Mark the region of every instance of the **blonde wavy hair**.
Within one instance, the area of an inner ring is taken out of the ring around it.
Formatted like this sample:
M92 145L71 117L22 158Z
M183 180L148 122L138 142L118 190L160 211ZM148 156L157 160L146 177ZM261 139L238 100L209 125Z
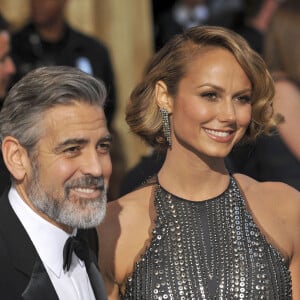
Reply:
M175 98L180 80L184 77L188 64L192 63L196 56L201 57L202 50L208 47L219 48L224 48L231 52L249 78L252 85L253 94L252 109L252 116L251 121L244 137L245 140L253 140L262 133L269 133L272 128L280 122L280 118L273 115L272 102L274 94L274 86L272 78L267 69L264 61L248 44L241 36L231 30L215 26L198 26L192 28L181 34L175 36L158 52L153 57L146 69L143 79L135 88L132 92L126 111L126 120L132 132L138 135L151 146L161 150L167 150L168 144L163 133L161 114L155 98L155 86L158 81L162 81L166 84L169 94Z

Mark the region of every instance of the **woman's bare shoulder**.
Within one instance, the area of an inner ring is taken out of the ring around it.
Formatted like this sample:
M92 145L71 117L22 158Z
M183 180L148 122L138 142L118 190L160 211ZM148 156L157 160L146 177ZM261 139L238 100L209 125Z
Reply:
M147 186L126 195L118 199L108 203L106 215L103 221L100 225L98 229L100 245L100 266L104 273L105 278L110 278L110 282L117 281L121 286L132 271L135 261L139 254L145 246L145 242L149 239L150 235L149 228L151 228L152 220L151 209L153 186Z
M242 190L246 195L255 196L255 198L264 199L275 201L279 201L286 200L282 203L285 205L287 204L286 201L289 201L297 206L300 205L299 200L300 202L300 192L288 185L282 182L267 181L263 182L258 181L246 175L242 174L235 174L234 176L237 180Z
M259 182L245 175L237 174L235 176L247 201L248 205L257 216L260 216L266 220L275 220L273 222L278 224L281 222L286 228L288 230L300 220L300 192L285 183L279 182Z
M107 207L106 214L100 228L104 228L108 225L112 230L112 226L117 223L119 224L126 221L128 219L133 219L140 216L140 214L144 212L148 209L152 191L153 191L153 186L147 186L127 194L113 201L107 203Z
M270 237L270 241L273 241L273 245L279 249L288 257L292 252L292 245L298 237L300 229L300 192L284 183L278 182L259 182L245 175L240 174L236 174L235 177L245 197L248 206L257 224L266 236Z

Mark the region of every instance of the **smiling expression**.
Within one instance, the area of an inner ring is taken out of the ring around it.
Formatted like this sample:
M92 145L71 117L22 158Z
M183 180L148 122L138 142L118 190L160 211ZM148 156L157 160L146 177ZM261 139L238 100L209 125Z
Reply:
M36 159L34 159L28 174L28 184L26 188L29 199L36 211L51 222L60 227L68 226L85 228L94 226L101 221L105 211L106 201L106 192L111 171L111 163L109 151L111 142L111 137L106 125L106 121L103 109L99 107L77 102L71 105L61 105L46 111L40 125L43 130L43 134L37 145Z
M252 91L251 82L232 54L227 50L220 48L207 48L187 66L186 74L179 83L178 91L171 106L172 140L172 147L182 147L187 148L198 155L203 155L211 157L224 157L228 155L234 145L243 137L251 119L251 101Z

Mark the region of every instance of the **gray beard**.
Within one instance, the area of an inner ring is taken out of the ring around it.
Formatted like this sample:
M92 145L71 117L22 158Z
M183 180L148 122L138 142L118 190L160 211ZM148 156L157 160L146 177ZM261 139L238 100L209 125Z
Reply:
M79 179L80 184L93 180L99 183L97 185L101 184L101 193L99 197L95 199L79 198L72 197L70 200L69 190L74 183L71 182L66 184L64 190L64 194L62 195L53 191L50 193L45 192L41 186L39 179L39 170L36 162L33 162L32 171L33 171L33 175L30 181L27 193L30 200L35 208L43 213L56 222L73 228L90 228L99 225L105 215L106 211L107 196L106 189L104 185L102 176L98 178L90 177Z

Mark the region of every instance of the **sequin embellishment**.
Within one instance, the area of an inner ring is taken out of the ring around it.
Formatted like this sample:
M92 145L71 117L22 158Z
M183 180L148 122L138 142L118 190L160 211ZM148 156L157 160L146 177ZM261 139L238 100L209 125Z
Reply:
M166 299L170 300L227 299L263 299L282 300L291 299L291 279L287 264L279 252L268 243L255 224L251 215L246 209L245 202L233 177L231 177L229 186L224 193L217 197L206 201L189 201L175 197L157 185L154 202L157 215L151 243L136 266L132 275L127 281L125 295L120 295L122 299L138 300L149 299L159 300Z

